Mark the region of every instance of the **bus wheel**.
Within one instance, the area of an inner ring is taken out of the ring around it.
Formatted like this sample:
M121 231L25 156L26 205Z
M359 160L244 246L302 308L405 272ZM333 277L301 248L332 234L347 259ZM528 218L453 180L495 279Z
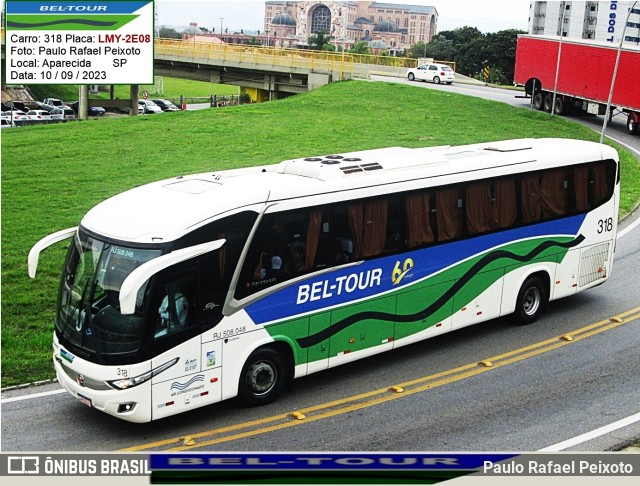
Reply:
M268 347L258 349L252 353L242 369L239 384L239 397L246 404L252 406L264 405L273 402L282 391L286 383L286 369L284 361L277 351Z
M546 287L539 277L533 276L527 279L522 286L517 297L516 308L514 315L517 322L522 325L530 324L536 321L546 305L547 297Z
M533 107L537 110L542 110L544 105L544 96L542 92L538 92L534 95L533 100Z

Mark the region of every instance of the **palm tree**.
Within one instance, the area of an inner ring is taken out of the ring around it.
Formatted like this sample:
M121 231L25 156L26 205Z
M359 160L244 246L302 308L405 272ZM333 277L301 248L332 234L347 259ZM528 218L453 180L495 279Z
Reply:
M331 36L327 36L324 31L319 31L309 36L308 41L309 45L314 46L318 50L322 50L325 44L329 44L329 42L332 38Z

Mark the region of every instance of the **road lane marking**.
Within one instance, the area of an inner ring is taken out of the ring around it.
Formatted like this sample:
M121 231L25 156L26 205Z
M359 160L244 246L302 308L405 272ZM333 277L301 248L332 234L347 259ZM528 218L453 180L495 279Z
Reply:
M624 427L640 422L640 413L638 413L594 430L581 435L547 447L539 450L541 452L555 452L564 450L602 436Z
M562 335L483 360L431 375L395 385L404 389L402 394L391 393L388 386L383 388L317 405L296 410L306 416L305 420L291 420L289 412L253 421L187 435L196 440L195 446L182 446L182 437L173 438L129 447L121 450L129 452L149 450L180 451L190 450L259 435L329 418L387 402L425 391L503 367L588 338L595 335L640 319L640 306L610 318L600 321ZM493 363L492 367L481 366L481 361L489 361ZM565 336L570 336L573 340L565 340Z
M0 399L0 402L3 404L21 401L31 399L39 398L59 394L64 393L67 391L64 389L55 390L46 392L42 392L26 395L8 398L4 398Z

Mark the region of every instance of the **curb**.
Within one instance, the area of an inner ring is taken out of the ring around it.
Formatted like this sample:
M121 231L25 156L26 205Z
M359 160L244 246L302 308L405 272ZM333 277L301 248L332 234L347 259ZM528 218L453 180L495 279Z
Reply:
M16 390L29 388L39 386L56 383L58 382L57 378L52 378L54 379L44 380L23 384L10 386L0 389L0 392L4 392Z

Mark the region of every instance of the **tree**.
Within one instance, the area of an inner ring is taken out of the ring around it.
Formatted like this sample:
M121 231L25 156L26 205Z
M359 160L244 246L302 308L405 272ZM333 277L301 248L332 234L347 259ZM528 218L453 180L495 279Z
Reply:
M410 47L410 57L429 57L443 61L454 61L456 65L456 71L467 76L480 78L484 65L488 65L490 70L490 78L495 82L510 84L513 79L514 71L517 36L525 32L513 29L506 30L494 33L484 34L474 27L467 26L462 28L442 32L435 36L429 44L419 42Z
M444 61L453 60L456 56L456 50L453 41L448 39L444 35L436 37L433 41L426 45L426 57L432 58L436 60L446 60Z
M164 26L161 26L159 30L159 37L161 38L165 38L182 39L182 35L172 28Z
M421 58L426 57L427 44L421 41L420 41L412 45L411 45L407 53L407 57L414 58Z
M517 35L527 33L516 29L509 29L493 33L487 34L486 39L486 48L488 55L489 66L500 70L510 85L514 78L515 58L517 41Z
M331 36L327 36L325 31L319 31L309 37L308 40L309 45L313 46L317 50L323 50L324 46L328 44L331 39Z
M367 41L357 41L348 51L349 53L358 54L370 54L370 52Z
M249 39L245 39L244 41L244 44L249 45L254 45L258 46L262 44L261 43L259 39L255 36L253 36Z

